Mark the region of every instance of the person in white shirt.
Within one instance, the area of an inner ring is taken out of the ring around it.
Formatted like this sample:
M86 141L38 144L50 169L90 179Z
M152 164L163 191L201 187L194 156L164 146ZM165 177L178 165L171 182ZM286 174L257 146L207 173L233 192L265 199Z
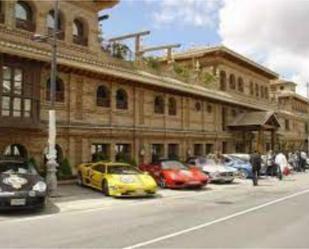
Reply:
M301 171L305 172L306 168L306 164L307 156L306 152L302 151L300 153L300 167Z
M281 181L283 174L283 173L285 169L289 165L286 157L282 152L280 152L276 155L275 160L275 162L278 167L277 172L278 172L278 176Z

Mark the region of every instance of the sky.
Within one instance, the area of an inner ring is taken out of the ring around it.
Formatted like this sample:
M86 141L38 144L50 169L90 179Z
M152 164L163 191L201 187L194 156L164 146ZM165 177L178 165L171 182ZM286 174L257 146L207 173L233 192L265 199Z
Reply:
M163 44L181 44L179 51L194 47L205 46L224 45L277 72L285 79L294 81L298 84L297 92L306 96L305 83L309 81L309 0L120 0L120 4L103 12L110 15L109 19L103 21L103 35L106 39L123 34L145 30L150 30L151 34L143 39L142 43L144 47Z

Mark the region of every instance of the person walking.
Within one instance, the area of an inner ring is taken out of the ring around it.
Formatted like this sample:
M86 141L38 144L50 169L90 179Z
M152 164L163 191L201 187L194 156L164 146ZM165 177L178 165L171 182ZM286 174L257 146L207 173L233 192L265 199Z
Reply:
M284 173L287 167L288 169L288 161L284 153L283 152L279 152L276 156L275 159L275 163L277 166L277 171L276 169L277 175L277 177L280 179L278 180L282 180L283 176L283 171Z
M306 152L302 150L300 153L300 170L303 172L307 171L306 170L306 164L307 156Z
M261 169L261 163L262 161L260 153L258 151L254 151L254 152L250 157L250 162L252 166L252 174L253 186L257 186L258 184L259 173Z
M266 173L267 176L274 176L274 160L275 156L272 150L270 150L266 156L266 164L267 168Z

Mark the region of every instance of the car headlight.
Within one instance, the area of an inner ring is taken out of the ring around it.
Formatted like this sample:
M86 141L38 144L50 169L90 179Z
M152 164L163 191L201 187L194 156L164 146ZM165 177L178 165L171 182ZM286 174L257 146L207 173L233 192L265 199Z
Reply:
M37 182L33 187L32 190L39 192L45 192L47 188L47 186L45 182L41 181Z
M135 179L133 177L129 176L121 176L120 179L121 182L129 184L127 183L134 183L135 181Z

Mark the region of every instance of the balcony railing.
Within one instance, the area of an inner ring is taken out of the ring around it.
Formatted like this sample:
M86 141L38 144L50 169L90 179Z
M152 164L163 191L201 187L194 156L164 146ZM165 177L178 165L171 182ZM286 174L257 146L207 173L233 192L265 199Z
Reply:
M26 30L30 32L35 32L35 24L30 21L20 19L16 19L16 27L22 29Z
M60 40L64 40L65 36L65 32L63 30L59 30L57 34L57 38ZM52 28L48 28L48 35L51 36L52 36L53 32L53 29Z
M88 38L83 37L79 36L73 36L73 43L84 46L88 46Z

